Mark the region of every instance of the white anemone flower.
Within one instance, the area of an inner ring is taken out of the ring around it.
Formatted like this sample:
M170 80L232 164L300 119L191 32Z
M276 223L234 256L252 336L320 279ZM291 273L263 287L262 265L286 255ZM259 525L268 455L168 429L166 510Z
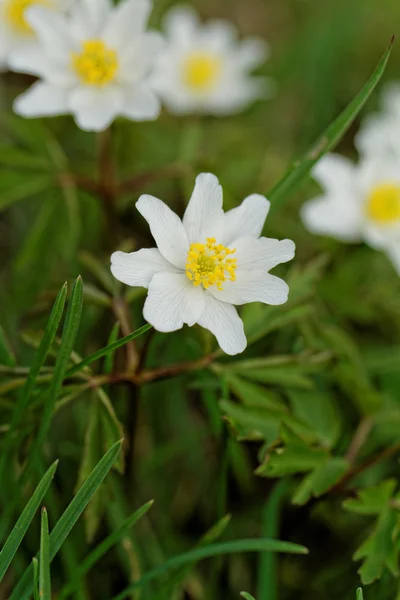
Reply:
M358 165L353 164L350 160L339 155L331 154L323 158L314 169L313 175L323 189L323 195L304 204L301 213L304 224L311 232L329 236L345 242L365 242L373 248L384 251L392 261L396 270L400 275L400 171L398 159L389 160L385 157L370 156L360 161Z
M251 38L238 42L234 27L228 21L216 20L201 24L193 10L187 7L177 7L170 10L165 20L166 47L156 63L156 67L152 80L153 85L171 112L178 114L201 113L217 115L230 114L241 110L257 98L268 95L272 87L270 80L262 77L251 77L250 71L264 62L269 54L267 44L261 39Z
M41 78L27 91L15 100L14 111L25 117L47 116L72 113L79 127L85 130L100 131L106 129L118 115L137 121L156 119L159 115L160 105L158 98L151 89L148 80L150 71L155 57L162 47L162 38L159 33L145 31L151 5L150 0L123 0L116 6L109 0L81 0L66 17L44 8L34 7L27 11L26 18L38 37L39 46L35 52L27 52L21 49L11 54L10 65L14 70L33 74Z
M66 12L72 3L72 0L0 0L0 69L4 70L7 66L7 61L11 52L19 48L23 48L27 52L34 51L37 40L35 33L26 18L26 12L28 8L35 6L43 6L55 12Z
M222 207L222 189L216 177L211 174L200 174L197 178L195 187L182 221L163 201L148 195L142 195L135 206L147 221L158 248L144 249L132 253L116 252L111 256L111 271L117 279L128 285L149 288L143 311L144 317L157 331L170 332L182 328L184 324L192 326L196 323L212 332L224 352L232 355L242 352L247 344L242 322L234 305L241 305L252 302L261 302L272 305L284 304L288 297L288 286L283 280L269 273L270 269L293 258L295 247L292 241L260 237L270 204L264 196L254 194L246 198L240 206L224 213Z

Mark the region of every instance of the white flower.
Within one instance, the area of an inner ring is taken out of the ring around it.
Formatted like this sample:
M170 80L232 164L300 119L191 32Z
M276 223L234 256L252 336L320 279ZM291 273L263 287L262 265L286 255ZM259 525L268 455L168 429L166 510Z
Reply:
M13 50L20 48L24 48L26 52L34 51L37 40L35 34L27 20L25 12L27 9L36 5L45 7L56 12L65 12L72 5L72 0L0 0L0 69L4 70L7 66L7 61L10 54Z
M330 236L346 242L357 242L364 241L372 247L386 252L400 275L400 171L398 159L389 160L385 157L371 156L360 161L359 165L354 165L349 159L333 154L325 157L318 163L313 173L314 177L320 184L323 189L324 195L306 203L302 208L301 214L304 224L311 232Z
M195 13L187 7L178 7L169 11L165 23L165 32L167 36L167 46L156 63L156 69L151 83L161 96L170 111L179 114L185 114L193 112L220 115L233 113L242 109L255 99L266 94L270 89L271 85L268 79L259 77L251 77L250 71L264 62L268 54L266 42L252 37L240 42L236 38L236 32L229 22L218 20L212 21L204 25L200 24Z
M363 122L355 138L355 144L359 152L363 156L376 155L381 156L385 156L392 160L397 158L400 162L400 84L392 82L385 87L382 97L382 111L368 116Z
M285 304L288 296L288 286L283 280L267 272L278 264L291 260L294 255L295 245L290 239L281 241L260 237L270 204L263 196L254 194L246 198L239 207L224 213L222 207L222 189L216 177L211 174L202 174L197 177L195 187L182 221L167 205L157 198L147 195L141 196L136 205L139 211L147 221L158 248L144 249L131 253L115 252L111 258L111 271L116 278L128 285L148 287L148 294L143 311L145 319L159 331L168 332L178 330L185 324L192 326L196 323L209 330L215 335L221 348L228 354L238 354L246 348L246 340L242 322L234 306L252 302L262 302L273 305Z
M81 129L98 131L106 129L118 115L134 120L149 120L157 118L160 109L159 100L149 86L148 77L153 62L162 45L161 34L146 31L146 25L151 6L150 0L123 0L115 8L110 0L81 0L67 16L62 16L44 8L34 7L27 11L26 19L37 34L40 44L36 52L16 51L10 55L10 64L14 70L30 73L42 78L15 101L14 110L25 117L34 117L72 113Z

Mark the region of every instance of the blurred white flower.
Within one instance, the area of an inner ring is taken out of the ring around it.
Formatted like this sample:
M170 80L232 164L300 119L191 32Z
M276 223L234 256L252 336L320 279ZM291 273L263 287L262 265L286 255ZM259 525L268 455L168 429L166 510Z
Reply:
M314 169L313 175L323 189L323 195L306 203L302 206L301 214L304 224L311 232L329 236L347 242L357 242L364 241L372 247L386 252L400 275L400 171L398 159L390 160L386 157L371 156L360 161L358 165L353 164L350 160L339 155L331 154L323 158Z
M288 296L288 286L284 281L267 272L278 264L291 260L294 255L295 247L292 241L271 239L260 237L270 204L263 196L255 194L247 197L239 207L224 213L222 207L222 189L216 177L211 174L202 174L197 177L195 187L182 221L167 205L157 198L147 195L141 196L136 205L139 211L149 224L158 248L144 249L131 253L115 252L111 258L111 271L116 278L128 285L148 288L148 294L143 311L145 319L159 331L166 332L178 330L185 324L192 326L196 323L209 330L215 335L221 348L228 354L234 355L243 351L246 346L243 324L234 306L252 302L261 302L273 305L285 304Z
M12 51L18 48L23 48L28 52L34 50L37 40L34 32L26 18L25 11L29 8L35 6L43 6L55 12L64 12L72 5L72 0L0 0L0 69L4 70L7 66L7 61L9 56Z
M237 40L234 27L228 21L216 20L203 25L199 21L194 11L187 7L178 7L170 10L165 21L165 31L167 38L167 46L157 61L152 83L161 96L169 110L177 114L200 113L219 115L234 113L244 108L255 99L267 95L271 91L272 85L269 79L250 75L251 70L263 63L269 54L266 42L256 38L249 38L241 42Z
M355 144L361 156L367 156L372 155L385 156L391 159L397 158L400 162L400 83L393 82L385 86L382 96L382 111L368 116L363 122L358 133L355 135Z
M156 32L146 32L146 26L151 6L150 0L123 0L115 8L110 0L81 0L66 17L44 8L34 7L26 11L26 19L37 35L40 44L34 53L21 49L13 52L10 57L10 65L15 70L39 76L41 80L33 85L28 91L15 100L14 111L25 117L36 117L72 113L79 127L85 130L105 130L118 115L137 121L152 120L159 116L160 104L148 81L149 73L156 55L162 47L162 36Z

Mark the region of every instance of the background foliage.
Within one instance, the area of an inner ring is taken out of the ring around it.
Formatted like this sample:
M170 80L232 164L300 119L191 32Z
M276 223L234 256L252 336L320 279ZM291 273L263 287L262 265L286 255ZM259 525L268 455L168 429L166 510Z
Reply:
M233 207L252 191L267 193L283 175L293 158L301 155L365 84L400 21L400 6L393 0L338 0L329 4L310 0L232 0L228 3L203 1L196 6L204 17L222 16L234 21L242 33L267 37L273 54L263 70L278 83L276 97L230 119L177 119L165 113L154 123L115 122L110 132L96 136L77 130L70 118L26 121L11 115L10 101L30 80L14 73L2 76L0 166L0 444L0 538L7 541L0 556L0 598L31 598L34 578L45 599L51 598L48 562L53 558L50 583L58 598L101 599L138 597L135 590L122 594L128 583L140 580L141 599L235 599L245 589L259 600L354 598L361 576L365 598L393 599L398 592L400 322L399 279L385 257L361 245L347 246L306 233L297 214L301 202L317 191L315 183L296 187L270 215L266 235L296 240L297 258L282 270L291 287L290 303L281 307L247 306L242 311L250 346L244 355L229 360L216 350L206 331L188 328L168 336L149 331L82 368L79 361L142 326L143 291L121 287L109 274L110 251L151 245L146 226L133 206L142 191L157 195L182 214L197 172L216 172L224 186L225 208ZM275 537L308 547L310 555L271 554L264 539ZM396 79L400 70L400 50L396 45L384 79ZM352 141L359 117L338 148L355 157ZM171 2L159 0L153 13L156 27ZM363 113L377 108L379 95L375 93ZM42 512L42 524L36 511L44 501L49 514ZM25 572L37 552L39 560Z

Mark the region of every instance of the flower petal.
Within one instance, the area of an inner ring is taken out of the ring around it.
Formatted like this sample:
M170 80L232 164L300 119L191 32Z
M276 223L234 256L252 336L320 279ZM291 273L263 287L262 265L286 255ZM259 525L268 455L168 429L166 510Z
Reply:
M51 116L64 114L69 112L67 101L67 95L64 89L55 87L50 84L39 81L31 86L28 90L16 98L13 106L14 112L25 117L32 117Z
M189 244L184 226L178 216L162 201L150 195L142 195L136 204L138 210L148 223L152 234L162 255L172 264L181 269L185 269L187 255L189 248Z
M287 262L293 259L295 252L295 245L293 241L287 239L281 240L263 237L256 239L249 237L245 237L234 241L232 245L236 250L235 257L237 260L237 270L259 270L268 271L279 264Z
M102 37L106 44L117 49L123 50L125 46L129 44L133 37L141 33L145 28L151 9L151 2L148 0L122 0L112 12L109 18Z
M398 241L398 242L390 246L386 249L386 252L392 263L398 275L400 275L400 241Z
M150 282L148 295L144 306L143 313L145 319L157 330L163 332L170 332L180 329L185 323L190 326L194 325L204 308L204 291L199 287L194 286L184 274L156 273Z
M204 293L205 301L205 307L197 322L201 326L209 330L217 339L219 345L226 354L233 355L243 352L247 345L247 341L244 332L243 323L238 314L234 306L220 301L207 292Z
M224 224L223 244L228 245L238 238L248 236L258 238L261 234L265 220L268 214L270 206L270 202L263 196L258 194L253 194L244 199L241 205L225 213Z
M148 287L154 275L160 272L179 273L179 270L166 260L161 254L157 248L143 249L136 252L128 253L118 251L113 253L111 257L111 271L115 278L124 283L130 286Z
M165 30L172 43L182 45L191 45L196 34L197 33L198 21L196 13L189 6L179 6L169 10L164 21Z
M60 60L65 65L70 58L70 53L75 47L73 36L66 18L55 12L39 6L35 5L25 11L27 22L31 25L45 51L56 60Z
M360 211L354 198L348 196L348 191L345 197L338 198L320 197L305 203L301 208L300 215L305 227L311 232L317 234L330 236L342 241L353 242L359 242L361 238L361 231L362 223Z
M74 85L76 78L75 74L68 70L60 67L57 61L53 61L51 56L44 51L38 44L35 43L20 47L11 52L8 61L10 68L17 72L21 72L41 77L54 85L67 87L69 85Z
M80 2L75 4L74 9L71 15L71 30L77 40L81 41L98 38L102 33L104 27L108 21L113 5L112 0L80 0Z
M327 154L317 163L312 172L313 178L318 182L325 192L342 194L343 189L351 189L354 179L355 166L350 159L337 154Z
M123 90L118 87L110 87L103 89L93 89L89 87L81 86L73 90L69 96L69 108L74 114L77 123L80 128L87 131L101 131L106 129L116 117L120 113L123 101Z
M153 68L156 57L158 57L165 44L163 36L159 32L151 31L142 35L125 46L124 50L120 54L119 59L118 82L131 84L136 83L149 75Z
M238 271L236 281L228 281L224 282L222 291L214 286L208 288L209 293L222 302L238 305L246 304L252 302L261 302L271 305L280 305L285 303L288 298L289 289L287 284L281 279L263 271L258 271L254 270L248 271Z
M138 121L154 120L159 116L161 108L160 101L154 92L146 84L142 84L129 88L124 91L124 104L121 110L121 115L133 120Z
M189 243L200 242L204 242L207 237L218 238L220 234L223 215L222 205L223 197L222 189L216 176L210 173L203 173L197 176L194 190L182 220L188 236Z
M238 65L245 70L250 70L256 68L265 61L266 61L269 55L269 48L267 43L261 39L253 37L249 37L241 42L236 52L236 60Z

